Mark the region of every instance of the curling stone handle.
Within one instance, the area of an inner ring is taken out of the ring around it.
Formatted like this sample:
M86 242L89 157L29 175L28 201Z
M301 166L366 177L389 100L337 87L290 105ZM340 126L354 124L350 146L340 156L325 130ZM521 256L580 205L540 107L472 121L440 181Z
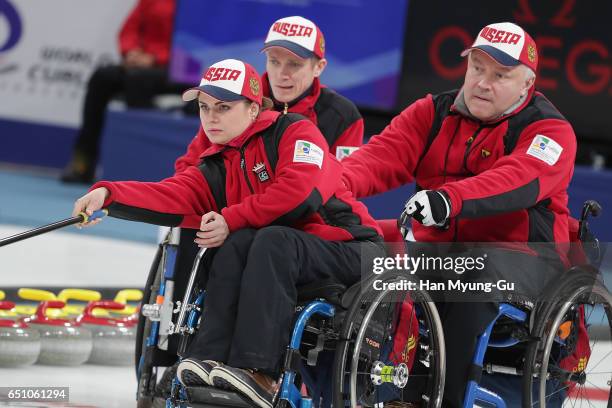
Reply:
M42 321L46 319L47 313L47 309L53 308L56 309L61 309L65 307L65 303L62 301L55 300L51 300L49 301L44 301L39 305L37 309L36 314L37 319Z
M124 303L124 304L130 301L140 301L143 296L142 291L137 289L125 289L119 291L116 295L114 299L115 302Z
M66 302L69 300L74 300L87 302L100 300L101 296L100 292L93 290L73 288L68 288L63 290L57 295L57 299Z
M125 308L124 304L113 301L107 300L100 301L95 301L88 304L85 308L83 312L83 318L93 318L97 317L93 314L93 309L117 310L121 310Z
M18 296L23 299L27 300L40 301L52 301L57 300L56 296L52 292L44 290L39 289L25 288L20 288L18 291Z

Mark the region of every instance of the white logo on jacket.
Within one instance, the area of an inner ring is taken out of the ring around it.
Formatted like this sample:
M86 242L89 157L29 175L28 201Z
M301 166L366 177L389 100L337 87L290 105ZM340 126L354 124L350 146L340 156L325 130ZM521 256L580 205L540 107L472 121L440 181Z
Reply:
M336 151L336 157L339 161L347 157L357 150L358 150L358 147L354 146L337 146Z
M552 166L557 162L563 150L563 148L556 142L550 138L543 135L537 134L534 138L532 142L527 151L527 154L535 157L543 161Z
M293 162L298 162L314 164L321 168L323 163L324 153L322 149L315 144L311 142L301 140L297 140L295 146L294 153Z

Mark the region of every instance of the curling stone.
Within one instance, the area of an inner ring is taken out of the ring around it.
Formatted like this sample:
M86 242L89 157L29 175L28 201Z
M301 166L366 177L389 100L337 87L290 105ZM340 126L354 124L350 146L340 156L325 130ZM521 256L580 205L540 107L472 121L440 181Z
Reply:
M71 318L75 318L82 314L87 303L69 303L70 300L74 300L80 302L89 302L101 300L101 294L97 291L85 289L67 288L59 292L56 299L66 303L66 305L62 310L62 317Z
M8 309L4 309L0 308L0 319L9 319L13 320L17 318L18 318L18 316L16 312L14 307L14 303L13 302L13 307ZM4 300L5 298L5 292L1 290L0 291L0 301Z
M93 340L93 348L88 363L94 364L119 366L119 365L132 365L135 349L135 324L123 318L102 317L93 315L94 309L103 309L107 311L117 311L123 309L126 305L112 301L96 301L89 304L85 309L83 315L76 319L81 325L91 331Z
M114 299L114 301L125 305L125 308L121 310L116 310L111 313L126 316L131 316L136 315L138 318L139 309L139 305L131 305L127 302L139 302L143 299L143 294L141 290L135 289L125 289L118 291Z
M9 319L0 319L0 367L11 367L29 365L33 364L37 359L39 355L41 347L41 343L40 336L37 330L28 327L26 323ZM13 309L16 305L12 302L6 301L0 301L0 310L5 311Z
M65 307L65 303L60 301L43 301L39 306L36 312L36 315L23 320L28 324L39 331L41 338L41 349L39 357L37 361L38 364L72 366L81 364L87 361L91 353L92 347L92 336L90 331L85 328L81 327L79 323L68 319L47 317L47 310L48 308L59 309Z
M37 302L30 304L18 305L15 308L16 313L21 317L26 317L28 318L35 315L40 302L45 301L51 301L57 299L54 293L45 290L29 288L20 288L17 293L21 299ZM48 312L50 317L60 317L62 311L54 309L50 309Z

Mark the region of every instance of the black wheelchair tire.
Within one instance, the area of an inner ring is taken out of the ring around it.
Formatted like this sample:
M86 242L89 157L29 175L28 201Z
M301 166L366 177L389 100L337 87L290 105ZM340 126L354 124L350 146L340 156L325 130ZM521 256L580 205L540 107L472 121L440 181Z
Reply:
M387 273L373 277L363 285L366 289L359 295L350 307L341 331L334 358L333 371L333 406L344 407L348 399L350 408L358 405L358 401L353 401L350 392L346 393L345 379L351 365L352 354L356 352L350 348L355 341L353 334L362 309L361 304L369 299L373 298L375 302L365 311L364 320L368 315L368 311L373 307L377 306L376 301L380 301L386 292L373 290L371 283L375 278L390 282L398 281L407 277L403 274L393 273ZM429 341L433 346L432 350L433 364L431 378L426 389L427 398L422 401L420 407L437 408L441 407L444 387L445 365L445 353L443 332L441 322L435 305L427 293L418 291L410 291L411 295L421 306L431 326Z
M156 293L152 294L152 288L157 277L159 283L159 267L163 252L163 246L159 244L147 276L147 280L143 289L143 300L142 304L150 304L155 301ZM139 316L136 334L135 361L135 368L138 369L138 366L142 352L144 339L146 338L145 331L149 334L146 323L148 320L140 312Z
M146 353L146 340L150 333L151 327L151 321L141 314L139 316L136 334L135 355L135 367L138 384L137 389L137 408L149 408L153 406L153 392L155 385L155 380L152 374L153 368L150 363L151 358L145 355L144 363L139 374L139 363L144 350ZM160 283L162 270L161 263L163 252L163 246L160 244L152 262L144 289L142 305L147 304L155 303L157 292L154 288L158 288Z
M535 317L531 334L534 339L539 339L530 343L527 348L523 370L523 393L522 397L523 407L531 407L535 406L543 408L546 406L546 379L550 370L549 365L551 350L558 328L558 324L570 309L577 304L587 304L591 302L603 305L608 321L608 339L612 338L612 296L597 276L597 271L589 267L578 267L571 270L557 282L546 298L555 301L550 301L538 304L534 311ZM607 407L612 408L612 395L608 399ZM584 371L588 371L588 365Z

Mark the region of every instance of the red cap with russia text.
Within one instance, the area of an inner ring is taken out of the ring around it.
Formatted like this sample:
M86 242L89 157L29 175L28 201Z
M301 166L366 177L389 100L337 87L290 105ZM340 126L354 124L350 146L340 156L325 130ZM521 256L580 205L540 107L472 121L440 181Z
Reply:
M217 62L204 71L201 81L199 86L188 89L183 93L182 98L185 101L190 101L197 98L201 91L219 100L229 102L244 99L248 99L262 106L262 89L260 76L254 68L249 64L239 60L233 59L228 59Z
M465 57L472 49L479 49L485 52L503 66L516 66L522 63L531 69L536 73L538 61L538 54L536 45L531 36L518 25L508 22L487 25L480 31L472 46L462 52L461 56Z
M311 21L300 16L293 16L280 19L274 22L270 28L262 50L276 46L284 48L302 58L310 58L314 56L323 59L325 52L325 43L323 35L320 29Z

